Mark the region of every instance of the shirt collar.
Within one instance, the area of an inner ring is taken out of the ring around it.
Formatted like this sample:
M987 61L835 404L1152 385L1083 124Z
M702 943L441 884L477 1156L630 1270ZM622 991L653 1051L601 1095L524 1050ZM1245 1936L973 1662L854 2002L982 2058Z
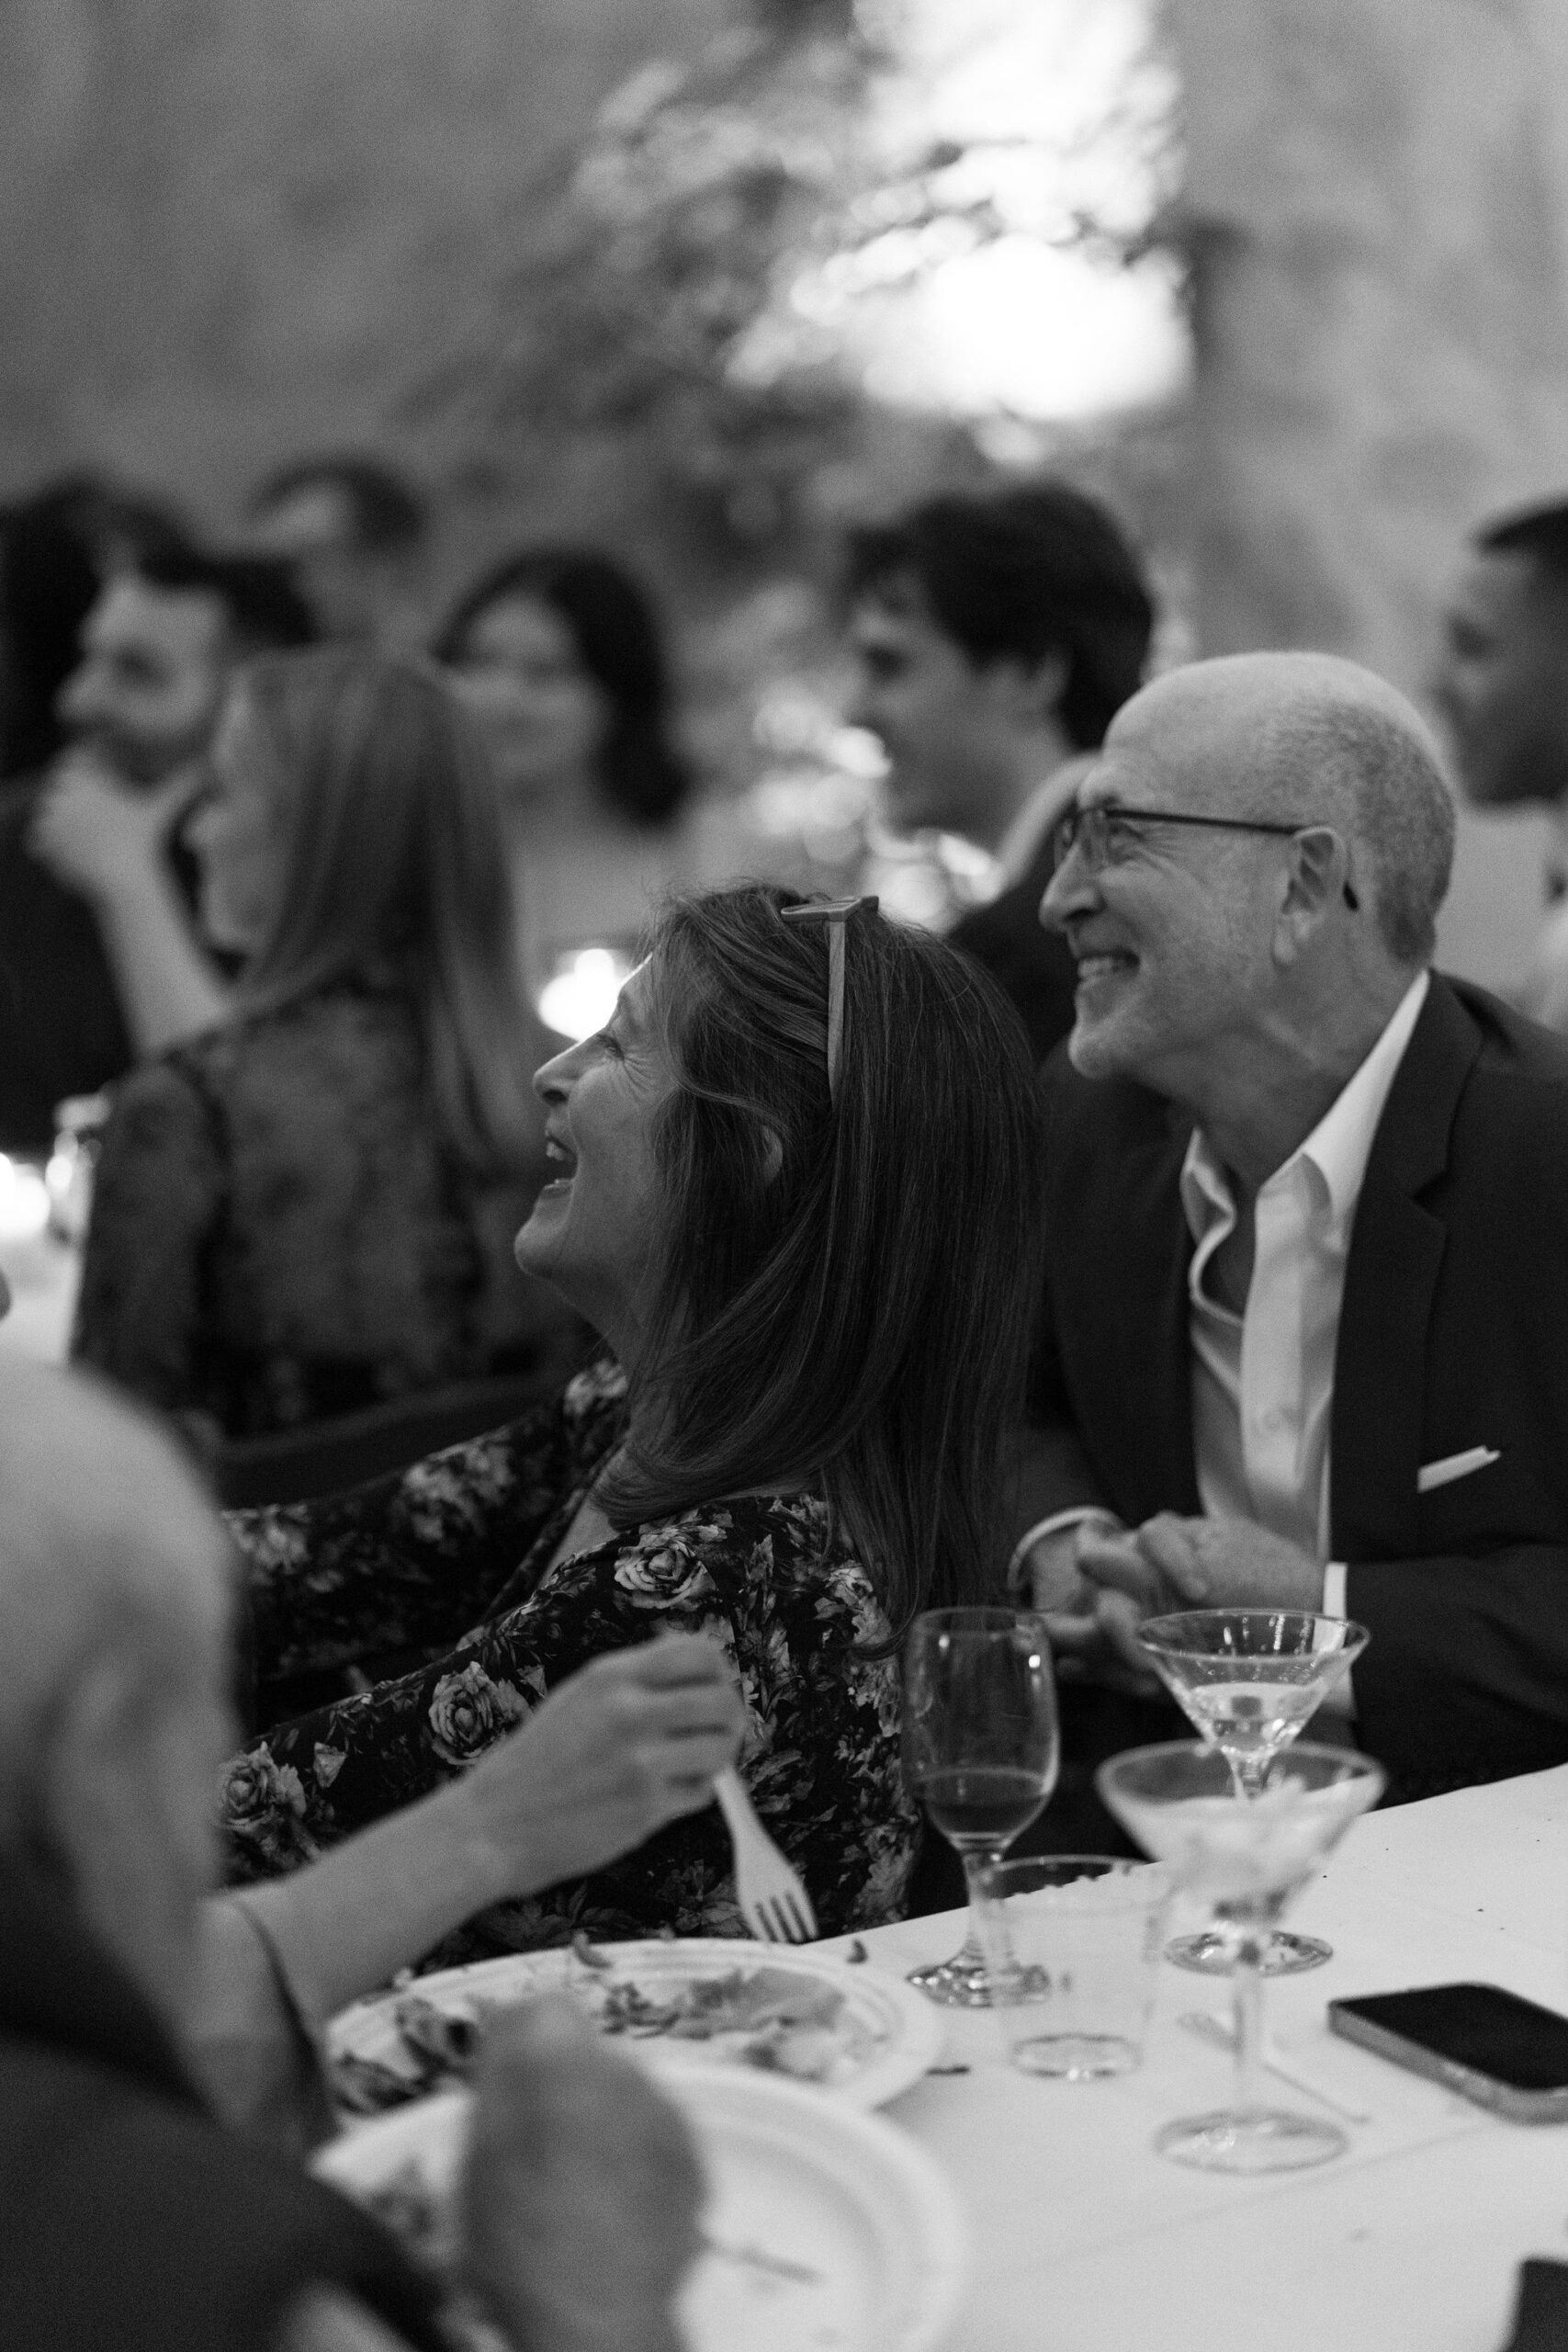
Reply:
M1309 1162L1325 1187L1333 1225L1344 1230L1353 1215L1383 1108L1424 1003L1430 975L1424 969L1409 987L1372 1047L1314 1129L1268 1182L1275 1185L1302 1161ZM1219 1216L1235 1218L1235 1204L1228 1175L1204 1133L1195 1127L1180 1170L1179 1188L1184 1213L1195 1243Z

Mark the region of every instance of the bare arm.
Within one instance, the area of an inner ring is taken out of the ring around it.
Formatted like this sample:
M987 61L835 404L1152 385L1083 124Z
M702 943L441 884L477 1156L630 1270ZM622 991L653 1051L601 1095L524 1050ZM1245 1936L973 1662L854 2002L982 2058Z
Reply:
M152 790L131 790L86 753L75 752L62 761L39 807L28 845L62 883L88 899L94 909L128 1028L139 1057L146 1057L213 1025L227 1012L227 990L197 940L165 860L167 842L200 787L200 775L186 771Z
M392 2330L362 2301L342 2290L322 2286L308 2290L290 2309L276 2342L276 2352L408 2352L408 2340Z
M479 1908L588 1872L639 1845L665 1823L711 1802L713 1775L735 1758L744 1726L744 1709L729 1662L716 1643L700 1636L671 1635L598 1658L542 1701L520 1729L434 1793L384 1818L289 1877L209 1902L204 1911L202 1968L186 2038L187 2053L225 2120L297 2143L312 2137L313 2036L336 2010L413 1962Z

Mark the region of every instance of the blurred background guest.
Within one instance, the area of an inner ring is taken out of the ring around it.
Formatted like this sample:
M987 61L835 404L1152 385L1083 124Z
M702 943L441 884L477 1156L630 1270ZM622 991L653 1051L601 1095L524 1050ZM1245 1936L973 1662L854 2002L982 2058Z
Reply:
M1480 530L1444 616L1443 649L1431 693L1450 734L1461 785L1470 799L1483 809L1544 808L1555 819L1545 867L1546 920L1517 999L1524 1012L1568 1034L1568 503L1556 503L1495 521Z
M57 697L80 660L82 628L107 577L149 558L189 549L191 537L177 512L166 502L123 490L95 474L84 472L57 479L0 511L0 781L32 776L58 753L67 737Z
M256 484L247 503L248 537L254 551L288 562L322 639L371 642L392 649L412 650L424 637L431 528L427 501L408 479L385 460L361 452L297 458L274 469Z
M123 1073L136 1057L206 1026L223 1004L222 974L200 950L189 921L195 874L178 839L179 826L205 781L204 760L230 676L238 662L262 648L303 644L310 635L310 616L281 565L165 547L107 578L85 617L79 657L57 699L68 742L44 777L10 794L0 815L0 1148L42 1148L53 1136L55 1105L64 1097L89 1093Z
M133 1073L118 1091L103 1143L74 1340L74 1353L167 1410L202 1415L231 1437L280 1430L491 1372L569 1369L573 1324L550 1294L518 1272L511 1243L544 1179L543 1119L528 1075L548 1048L514 981L513 911L493 784L479 736L438 676L423 663L346 648L260 658L236 681L213 751L213 788L188 829L201 870L200 915L209 941L246 959L231 1019Z
M449 668L485 734L502 792L536 987L584 944L632 947L656 898L686 877L691 851L681 822L691 788L691 773L673 739L671 684L659 619L648 594L619 564L598 553L561 546L521 551L485 573L460 596L436 638L435 658Z
M964 912L950 932L953 943L987 967L1017 1005L1039 1057L1072 1028L1076 972L1063 939L1042 929L1038 909L1050 875L1050 835L1083 770L1082 754L1099 746L1114 711L1138 688L1148 652L1155 609L1133 552L1105 508L1063 482L1043 482L1026 487L931 498L886 526L856 531L850 540L851 637L860 673L852 720L878 737L889 761L884 790L890 822L908 833L927 830L964 836L993 859L989 901Z

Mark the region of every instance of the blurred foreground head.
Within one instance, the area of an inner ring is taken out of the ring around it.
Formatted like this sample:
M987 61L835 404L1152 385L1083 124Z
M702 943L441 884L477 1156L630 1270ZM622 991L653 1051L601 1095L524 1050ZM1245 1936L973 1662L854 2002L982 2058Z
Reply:
M47 1875L164 2020L177 2025L190 1984L197 1904L219 1873L214 1793L218 1766L236 1737L228 1701L230 1599L223 1534L186 1461L152 1422L83 1375L0 1362L0 1847Z
M1568 502L1510 515L1482 529L1449 598L1432 695L1452 743L1460 780L1469 799L1486 807L1568 801Z
M1189 1104L1230 1083L1246 1090L1280 1049L1280 1041L1377 1034L1433 951L1436 916L1448 888L1456 827L1437 745L1412 705L1375 674L1332 656L1287 651L1242 655L1189 664L1154 682L1118 713L1061 834L1062 850L1041 914L1066 933L1079 970L1071 1058L1087 1076L1126 1076Z

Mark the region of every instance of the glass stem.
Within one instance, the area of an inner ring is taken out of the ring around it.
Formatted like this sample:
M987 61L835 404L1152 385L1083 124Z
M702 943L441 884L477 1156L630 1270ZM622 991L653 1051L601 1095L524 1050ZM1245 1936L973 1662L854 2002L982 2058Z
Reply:
M959 1957L967 1964L984 1964L984 1952L978 1928L978 1909L979 1898L977 1876L979 1871L1004 1858L1005 1847L978 1851L964 1848L960 1854L966 1885L967 1915L964 1943Z
M1273 1756L1251 1754L1242 1757L1227 1751L1226 1759L1230 1767L1235 1793L1241 1800L1251 1800L1259 1795L1265 1787Z
M1247 1925L1235 1938L1232 1980L1235 2078L1235 2109L1242 2115L1257 2114L1261 2109L1263 1978L1259 1970L1267 1930Z

